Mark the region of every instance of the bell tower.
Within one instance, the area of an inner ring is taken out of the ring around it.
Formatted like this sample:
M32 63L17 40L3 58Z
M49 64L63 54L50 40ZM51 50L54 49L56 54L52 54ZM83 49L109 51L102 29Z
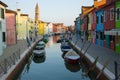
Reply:
M35 25L39 25L38 24L40 20L40 9L38 5L38 4L37 2L35 9Z

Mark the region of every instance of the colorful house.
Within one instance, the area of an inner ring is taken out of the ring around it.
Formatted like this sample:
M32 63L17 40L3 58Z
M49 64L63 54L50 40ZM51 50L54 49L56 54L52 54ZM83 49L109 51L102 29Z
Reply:
M5 14L5 10L7 6L6 4L1 1L0 2L0 55L4 54L3 53L3 48L6 48L6 21Z
M83 24L81 25L81 29L83 31L81 35L82 37L85 37L87 40L89 39L90 40L91 37L91 25L92 25L92 22L91 22L91 16L92 16L91 11L95 8L93 6L87 6L86 8L85 6L82 6L82 15L81 18L83 18L81 22ZM83 35L83 36L82 35Z
M16 13L17 15L16 11L11 10L7 9L6 10L6 41L7 45L16 44L17 43L17 39L16 28Z
M116 6L116 15L115 28L116 29L115 32L116 33L115 38L115 51L119 53L120 53L120 1L116 1L115 8Z
M77 37L80 38L81 34L81 21L80 17L77 17L76 20L76 27Z
M99 46L104 46L104 23L103 25L104 21L104 15L103 17L104 13L104 11L105 10L101 9L97 11L96 14L96 24L97 22L96 27L96 44L101 45Z
M21 14L20 10L21 11L20 9L17 9L17 14L16 18L17 22L16 20L17 24L17 38L18 40L22 39L26 39L26 37L27 37L29 32L28 29L28 14Z
M114 17L115 3L114 4L113 0L109 1L111 0L107 0L106 6L104 8L104 31L105 37L104 42L104 46L109 48L113 50L114 50L114 46L115 48L114 43L115 45L114 41L115 43L115 37L112 35L106 34L106 31L109 31L115 28L115 17Z
M42 21L41 20L38 24L38 34L43 35L45 33L44 30L46 23Z
M94 8L91 13L92 13L92 22L91 26L92 24L92 28L91 35L92 39L91 39L94 44L96 44L96 9Z
M48 26L48 35L52 35L53 33L53 23L49 22L51 23L48 23L47 28Z

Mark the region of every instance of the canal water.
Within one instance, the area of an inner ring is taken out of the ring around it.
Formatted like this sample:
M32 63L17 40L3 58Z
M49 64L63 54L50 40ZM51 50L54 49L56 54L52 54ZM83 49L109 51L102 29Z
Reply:
M57 37L50 37L49 41L46 45L45 49L46 53L45 56L39 58L35 58L31 56L25 66L22 72L19 76L17 80L91 80L88 76L84 75L83 69L81 65L79 64L71 64L64 61L63 56L64 55L61 51L60 47L60 43L56 43L56 40L60 37L55 36Z

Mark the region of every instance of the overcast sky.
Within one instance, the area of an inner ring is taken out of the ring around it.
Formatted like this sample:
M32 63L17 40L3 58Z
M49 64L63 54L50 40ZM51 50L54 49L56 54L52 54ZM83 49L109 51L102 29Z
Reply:
M78 17L81 12L81 6L89 6L93 5L93 0L3 0L1 1L8 5L8 7L6 8L11 9L16 11L17 8L21 9L21 13L26 14L28 14L30 18L33 18L34 20L35 11L35 7L37 2L38 2L40 9L40 19L43 21L48 22L59 23L63 23L67 26L72 25L74 25L74 21L76 17Z

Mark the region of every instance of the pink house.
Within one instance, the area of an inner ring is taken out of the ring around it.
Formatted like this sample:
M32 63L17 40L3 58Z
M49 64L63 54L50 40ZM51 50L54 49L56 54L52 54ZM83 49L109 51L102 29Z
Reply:
M5 13L6 19L6 39L7 45L16 44L17 43L17 39L16 28L16 12L15 11L6 9L6 15Z

